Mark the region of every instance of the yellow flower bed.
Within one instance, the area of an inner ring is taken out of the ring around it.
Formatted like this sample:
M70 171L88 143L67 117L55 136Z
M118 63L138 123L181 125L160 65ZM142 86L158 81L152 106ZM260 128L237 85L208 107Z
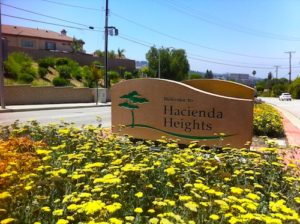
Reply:
M235 149L229 148L205 150L193 143L183 148L179 148L175 141L171 142L163 138L155 143L150 141L132 141L127 137L120 137L110 134L108 130L87 126L81 129L66 125L39 126L37 123L22 125L18 124L0 134L5 139L12 136L15 141L3 139L0 143L0 162L6 152L14 156L13 163L7 162L1 167L0 182L7 184L0 188L0 223L87 223L91 224L140 223L185 223L189 224L208 223L299 223L300 194L299 190L300 178L294 176L299 169L296 164L285 168L277 150L271 148L261 149L262 153L253 152L246 149ZM27 154L28 150L20 150L20 146L17 142L25 136L32 143L30 149L34 163L29 167L29 161L24 161L20 153ZM5 151L8 142L16 144L16 149L11 143L10 150ZM20 169L21 164L28 167L24 170Z
M253 130L255 135L259 136L278 137L283 137L284 135L283 123L282 121L283 119L278 111L270 105L263 103L261 104L255 104L254 111Z

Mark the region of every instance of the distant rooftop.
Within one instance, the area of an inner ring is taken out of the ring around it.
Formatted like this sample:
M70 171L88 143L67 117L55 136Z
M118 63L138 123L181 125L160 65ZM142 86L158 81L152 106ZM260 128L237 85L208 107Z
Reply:
M44 39L60 40L63 41L72 42L73 40L74 39L66 35L66 31L64 30L61 31L61 33L55 32L53 31L36 28L31 28L19 26L9 25L2 25L2 33L8 35L20 36L29 37L36 37Z

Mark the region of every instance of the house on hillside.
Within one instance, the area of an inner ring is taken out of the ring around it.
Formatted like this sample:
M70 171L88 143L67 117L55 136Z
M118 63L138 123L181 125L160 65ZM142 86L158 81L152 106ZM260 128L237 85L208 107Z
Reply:
M67 31L63 29L60 33L48 30L41 29L37 28L31 28L19 26L9 25L2 25L2 36L6 39L8 43L8 47L28 49L39 50L57 51L66 52L72 52L72 48L73 38L68 36L67 35ZM80 41L79 44L84 45L84 41Z

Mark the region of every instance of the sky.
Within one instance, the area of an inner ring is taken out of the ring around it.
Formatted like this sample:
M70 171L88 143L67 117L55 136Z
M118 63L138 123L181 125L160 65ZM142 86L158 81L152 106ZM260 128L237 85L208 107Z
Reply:
M294 0L109 0L109 10L108 25L116 27L119 32L119 36L109 36L108 49L113 50L124 49L126 58L145 62L147 53L151 46L167 48L184 49L187 55L191 70L204 72L208 69L215 73L236 73L251 74L254 69L257 77L266 78L270 71L276 77L275 66L278 66L278 78L289 78L289 54L284 52L292 51L292 80L300 75L300 0ZM96 50L104 50L105 4L105 0L1 0L2 24L16 25L51 30L59 33L62 29L67 30L67 35L78 39L82 39L85 43L84 48L87 53L92 53ZM94 31L88 28L93 25Z

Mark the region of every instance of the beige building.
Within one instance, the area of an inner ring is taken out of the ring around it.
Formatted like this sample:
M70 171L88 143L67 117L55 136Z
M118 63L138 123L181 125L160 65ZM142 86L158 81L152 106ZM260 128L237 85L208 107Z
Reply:
M71 52L72 50L72 46L73 38L66 35L68 33L64 29L59 33L48 30L41 29L37 28L36 29L32 28L18 26L10 25L2 25L2 33L3 37L7 39L8 43L8 47L15 47L31 49L40 50L49 50L54 51ZM83 45L84 43L82 40L81 44Z

